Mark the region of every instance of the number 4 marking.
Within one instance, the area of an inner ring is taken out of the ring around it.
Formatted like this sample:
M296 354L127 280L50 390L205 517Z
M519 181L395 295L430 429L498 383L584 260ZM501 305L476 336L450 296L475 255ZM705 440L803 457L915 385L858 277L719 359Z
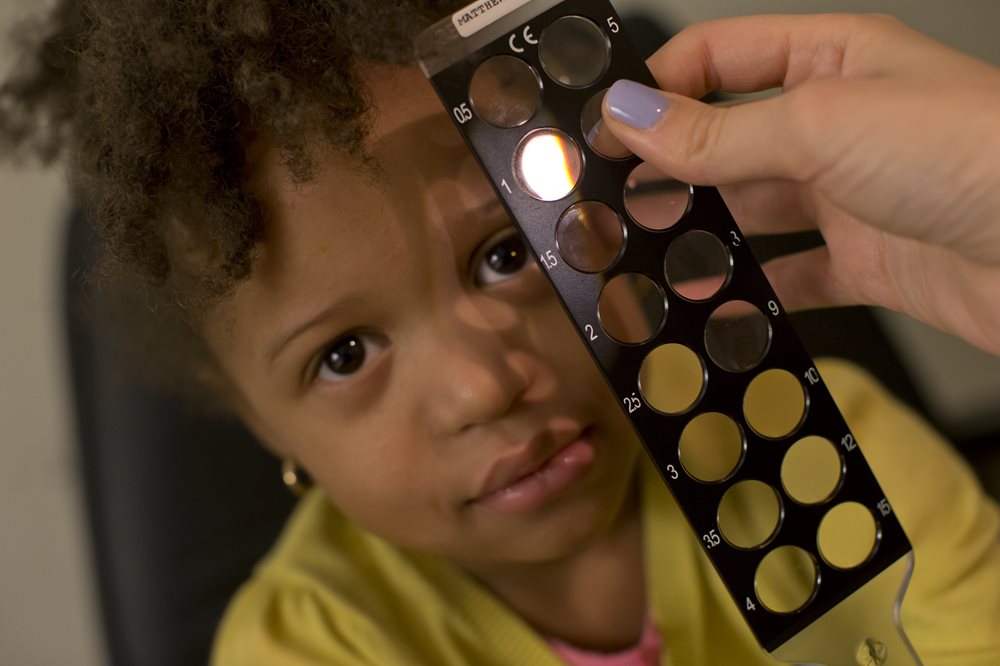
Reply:
M749 611L754 611L756 610L756 606L753 602L750 596L746 596L746 610Z

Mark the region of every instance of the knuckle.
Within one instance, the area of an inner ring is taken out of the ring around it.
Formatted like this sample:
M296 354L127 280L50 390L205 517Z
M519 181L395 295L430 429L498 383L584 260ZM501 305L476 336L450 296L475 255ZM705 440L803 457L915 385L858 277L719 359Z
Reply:
M694 171L699 173L703 166L711 163L716 154L724 128L726 113L726 109L715 109L705 108L694 114L686 130L687 135L679 147L678 160Z
M838 112L838 107L843 103L845 91L842 79L813 79L805 83L788 95L787 114L785 125L790 136L790 144L798 149L793 151L794 168L804 180L810 180L816 177L825 165L823 146L829 143L831 127Z
M905 27L904 22L898 18L890 14L884 13L863 13L861 14L854 14L849 17L851 31L857 35L884 35L890 33L896 32Z
M894 30L904 26L904 22L896 16L886 13L870 13L862 16L866 19L865 24L869 25L873 28L883 30Z

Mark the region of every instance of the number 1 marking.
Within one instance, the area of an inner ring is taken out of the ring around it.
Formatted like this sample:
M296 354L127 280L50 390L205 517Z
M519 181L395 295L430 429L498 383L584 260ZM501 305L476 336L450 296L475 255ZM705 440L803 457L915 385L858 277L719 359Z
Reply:
M501 183L501 186L509 193L507 194L512 194L512 190L506 180L507 179L503 179Z

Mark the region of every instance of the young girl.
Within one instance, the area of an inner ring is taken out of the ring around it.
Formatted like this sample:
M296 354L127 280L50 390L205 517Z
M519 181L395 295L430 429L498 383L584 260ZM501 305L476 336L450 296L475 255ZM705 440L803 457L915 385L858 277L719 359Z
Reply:
M45 70L16 79L4 91L6 136L67 149L115 265L136 271L182 311L207 353L193 368L276 454L315 480L274 550L235 599L220 631L212 661L220 666L323 664L764 664L773 662L756 644L668 493L651 468L595 367L428 84L410 61L411 38L461 2L343 2L90 0L58 7ZM926 664L1000 664L1000 518L967 469L939 438L856 368L831 361L820 368L915 546L917 567L903 610L903 623ZM618 95L607 123L637 118ZM863 36L883 28L856 18L852 24Z

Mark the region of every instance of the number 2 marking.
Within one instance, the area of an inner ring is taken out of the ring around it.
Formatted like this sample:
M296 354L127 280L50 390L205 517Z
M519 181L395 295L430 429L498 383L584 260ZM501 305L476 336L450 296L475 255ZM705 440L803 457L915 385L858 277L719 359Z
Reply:
M588 335L590 341L592 342L598 340L598 336L593 325L588 323L585 327L585 330Z

